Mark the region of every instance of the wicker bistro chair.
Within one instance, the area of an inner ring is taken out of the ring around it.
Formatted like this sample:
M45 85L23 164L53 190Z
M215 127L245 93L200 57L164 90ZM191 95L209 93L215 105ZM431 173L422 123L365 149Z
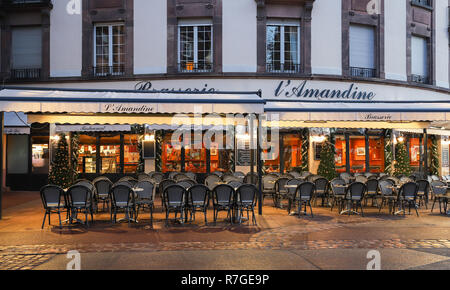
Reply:
M287 181L286 185L289 185L289 187L285 187L287 192L287 194L286 196L288 200L288 204L287 209L288 214L292 213L291 212L291 211L293 203L295 208L295 198L297 190L298 185L303 184L301 183L306 182L302 179L291 179ZM295 186L296 187L291 187L291 186Z
M195 173L191 172L185 172L184 174L190 179L195 181L196 183L197 181L197 175Z
M436 201L437 203L438 201L440 213L443 213L442 208L442 204L445 200L444 196L446 195L448 187L447 183L442 181L432 181L431 184L431 189L433 196L433 202L431 212L433 212Z
M212 175L208 175L205 179L205 185L212 191L216 186L222 182L219 176L218 176L214 174L210 174Z
M417 194L419 201L419 207L422 203L423 202L424 204L426 209L427 209L428 203L428 198L430 190L430 185L428 181L423 179L419 180L416 181L416 182L418 186L418 190Z
M276 204L276 196L275 198L276 192L275 187L275 183L278 178L277 176L272 174L268 174L263 176L262 180L263 188L262 186L263 192L263 198L264 200L265 196L271 196L275 206Z
M145 180L144 180L137 182L139 183L135 186L142 189L142 191L136 191L136 197L135 201L136 209L136 221L138 218L140 209L142 208L143 209L148 208L150 213L150 221L152 228L153 226L153 212L155 193L155 186L152 182Z
M244 184L240 181L231 181L227 183L229 185L236 189L240 187L240 186Z
M283 198L287 198L288 194L288 191L286 187L285 186L289 180L288 178L282 177L280 178L278 178L275 184L275 207L281 208L281 201Z
M91 220L93 223L93 213L92 196L92 192L90 188L86 186L79 183L70 187L67 191L68 199L70 206L71 213L70 216L70 222L72 223L74 217L78 221L82 221L77 219L77 213L85 213L85 222L86 226L89 226L88 214L91 216Z
M355 177L355 182L367 183L368 179L365 175L359 175Z
M148 175L157 182L159 183L160 182L164 179L164 174L160 172L155 172L151 174Z
M380 180L379 183L378 188L379 186L379 191L381 194L381 201L379 207L379 212L381 212L381 210L385 204L388 204L389 208L389 213L391 213L394 207L395 203L395 199L397 198L394 193L394 188L393 190L394 183L392 180L388 179L384 180Z
M105 204L109 212L110 210L110 191L113 185L111 181L109 179L105 178L106 179L102 179L94 180L95 194L94 192L95 199L97 202L101 202L103 206L103 210L105 210ZM98 211L98 206L97 209Z
M112 207L111 216L111 220L113 224L117 222L116 216L118 211L123 210L125 214L125 219L130 223L134 216L136 210L135 207L135 197L134 192L132 188L126 185L122 184L112 186L114 187L111 190Z
M321 178L317 178L314 182L315 186L314 203L315 205L316 203L318 198L321 198L322 200L322 206L324 206L324 203L325 199L328 199L328 192L329 182L326 178L320 177Z
M174 180L170 179L163 179L159 184L159 191L161 198L161 204L163 209L165 205L165 196L164 192L165 188L171 185L176 184L176 183Z
M372 202L371 206L375 206L377 199L378 195L378 191L379 183L377 179L368 179L366 183L367 188L367 192L365 196L365 204L367 207L368 199L371 198Z
M245 174L244 173L240 171L237 171L232 174L237 177L244 178L245 176Z
M239 224L242 220L243 212L246 211L247 213L247 220L250 221L249 213L251 210L252 214L252 221L253 225L257 225L255 214L254 210L256 205L257 199L257 195L258 189L252 184L243 184L237 189L236 194L236 202L235 200L236 209L239 213Z
M311 217L313 217L313 213L311 203L312 198L314 197L315 185L314 183L310 182L303 182L297 187L296 192L295 201L297 204L298 213L298 217L300 217L301 212L302 213L307 216L307 206L309 206L311 215ZM303 205L304 206L304 210L302 210Z
M344 200L344 203L346 203L348 207L344 212L348 212L349 216L352 212L354 213L358 213L358 207L360 208L361 212L361 216L364 216L363 208L362 204L364 199L364 197L367 191L367 188L365 184L360 182L354 182L347 188L346 193Z
M177 182L183 180L190 178L189 177L183 173L177 173L177 174L173 176L173 180L175 180Z
M139 173L137 177L137 180L140 181L147 178L151 178L150 177L147 173Z
M183 186L186 190L190 188L192 186L196 184L196 182L187 178L186 179L178 181L177 184Z
M344 186L346 185L346 181L342 179L338 178L336 178L331 181L330 182L329 199L333 200L332 201L330 207L332 212L335 204L339 205L338 206L338 210L340 213L341 209L342 201L344 199L345 195L346 188Z
M222 177L223 182L228 183L232 181L238 181L242 182L242 178L237 177L233 175L227 174Z
M254 172L253 173L253 174L250 172L245 175L243 182L248 184L252 184L256 186L258 186L258 174Z
M168 226L170 212L175 212L175 220L177 220L177 214L180 213L181 223L183 223L183 220L187 217L185 216L186 194L186 189L182 186L177 184L173 184L168 186L164 189L164 206L166 214L165 225Z
M43 221L41 229L43 229L47 215L48 215L48 221L50 226L51 222L50 218L52 212L58 214L59 220L59 225L61 229L62 227L61 216L61 212L66 212L66 218L69 218L70 213L69 209L69 205L64 191L61 187L54 185L46 185L40 189L40 194L43 205L45 212Z
M234 199L235 191L233 187L227 184L219 184L212 190L213 196L213 210L214 222L218 221L217 220L218 214L221 211L227 211L227 220L228 218L231 224L232 221L232 216L231 216L234 204Z
M190 213L190 219L195 221L195 212L203 212L204 216L205 224L207 224L207 211L209 204L209 194L210 190L207 186L200 184L196 184L188 188L187 197L187 208Z
M397 205L401 205L404 215L406 211L405 209L407 205L408 207L409 215L411 212L411 207L413 206L416 212L417 216L419 216L418 209L417 199L418 185L414 182L407 182L402 185L399 191L398 196Z

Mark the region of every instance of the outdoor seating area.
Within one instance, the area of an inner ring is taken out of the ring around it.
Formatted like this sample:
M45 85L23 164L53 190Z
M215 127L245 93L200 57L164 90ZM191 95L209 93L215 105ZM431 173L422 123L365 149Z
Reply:
M45 212L42 229L48 216L49 226L51 223L50 214L57 214L59 219L59 228L64 223L72 224L77 223L83 224L87 227L94 222L94 214L107 212L110 216L110 222L113 224L124 221L131 223L139 223L139 214L145 211L149 213L150 226L153 227L153 213L156 207L155 202L157 195L161 200L160 210L165 214L165 225L169 227L170 217L173 216L172 221L182 224L195 221L197 212L204 213L204 224L208 225L207 214L208 209L212 209L215 223L219 217L219 213L225 211L227 215L225 220L231 224L252 220L252 225L257 225L255 211L258 195L257 186L244 182L248 179L245 174L238 172L234 174L222 174L218 172L207 177L204 184L198 184L196 175L192 173L182 173L172 172L165 174L157 172L147 174L141 173L135 178L131 176L122 177L115 183L105 176L98 177L91 181L86 179L76 180L72 186L64 189L55 185L45 185L40 191L42 201ZM118 214L123 214L123 218L118 219ZM61 219L64 214L66 219Z
M418 174L409 176L391 176L384 174L362 173L356 174L342 173L336 178L329 181L324 177L305 172L290 172L285 174L273 173L263 176L263 195L272 197L274 206L280 208L286 208L289 214L306 214L307 204L313 217L311 202L316 206L319 199L322 207L330 207L331 212L336 205L340 214L360 214L364 217L364 206L377 207L380 214L384 207L388 208L388 213L394 215L410 213L412 209L419 216L418 208L423 207L428 208L429 200L433 202L431 210L432 213L437 202L440 213L448 215L450 176L439 177L434 175L424 178ZM297 211L292 211L293 206L297 206ZM300 210L303 205L305 210Z
M135 178L131 176L124 176L114 183L105 176L98 177L91 181L86 179L76 180L72 186L64 189L54 185L46 185L41 190L41 197L45 212L42 229L47 218L51 225L50 214L57 214L60 228L65 223L80 223L89 228L89 224L95 222L94 215L98 213L109 213L111 225L120 222L139 223L139 215L148 212L151 227L153 227L153 211L160 210L165 216L164 223L167 228L171 223L185 224L196 220L196 213L203 214L204 224L208 225L208 210L212 211L213 221L223 220L230 224L240 224L251 220L253 225L257 225L255 211L259 195L256 174L237 172L217 172L207 175L203 184L198 183L196 174L188 172L172 172L168 173L152 172L138 174ZM439 207L439 212L444 215L450 215L448 210L450 181L449 177L429 176L425 179L415 176L391 176L383 174L353 174L343 173L330 181L323 177L306 172L291 172L284 174L271 173L262 176L262 198L271 197L273 207L287 211L289 215L309 215L314 218L313 207L329 207L331 212L336 207L340 215L349 215L354 214L364 216L364 208L374 208L379 213L385 212L392 215L402 215L414 213L419 217L419 208L428 209L428 204L432 202L430 213ZM155 205L157 197L161 199L161 204ZM118 220L118 215L124 216Z

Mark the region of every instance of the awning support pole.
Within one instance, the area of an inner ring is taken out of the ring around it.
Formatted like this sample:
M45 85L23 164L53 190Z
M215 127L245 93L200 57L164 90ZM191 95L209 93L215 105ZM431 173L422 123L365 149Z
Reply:
M258 191L259 195L258 210L258 215L262 215L263 200L262 187L262 161L261 154L262 156L261 143L261 134L262 130L261 121L261 115L257 115L258 128L257 129L257 161L258 181Z
M428 136L427 129L424 129L424 136L423 140L424 152L424 159L423 157L424 163L424 172L426 177L428 174Z

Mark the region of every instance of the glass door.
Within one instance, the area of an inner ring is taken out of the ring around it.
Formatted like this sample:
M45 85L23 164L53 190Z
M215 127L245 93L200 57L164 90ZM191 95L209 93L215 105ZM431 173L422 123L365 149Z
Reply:
M125 134L124 137L124 173L135 173L137 169L139 162L140 155L138 149L138 136L134 134Z
M97 143L97 139L96 135L92 135L80 134L79 138L78 171L80 173L96 173L96 165Z
M172 134L170 133L171 134L167 134L163 137L162 148L162 171L164 172L181 171L181 146L173 146L171 143Z
M363 136L350 136L350 172L353 173L361 173L366 171L366 146L365 137Z
M100 174L111 173L121 173L120 162L120 147L121 142L120 138L120 134L102 134L100 137Z
M282 150L284 165L284 171L287 172L292 171L296 168L301 166L301 150L302 142L301 137L297 134L286 134L282 136L283 140L283 150Z
M384 168L385 164L384 159L384 137L374 136L370 136L369 139L369 162L370 166L369 168L369 172L375 173L379 173L384 172Z
M343 135L336 136L335 141L336 154L335 157L335 163L336 171L339 173L346 172L346 156L347 152L346 147L346 142L345 137L344 135Z

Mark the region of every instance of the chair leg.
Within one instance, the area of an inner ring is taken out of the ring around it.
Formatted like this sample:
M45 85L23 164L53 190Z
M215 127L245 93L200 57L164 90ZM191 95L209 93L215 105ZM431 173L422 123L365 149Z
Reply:
M62 224L60 210L58 210L59 224L61 230L62 228Z
M47 215L47 210L44 215L43 223L42 224L41 229L43 229L45 224L45 222Z
M312 202L308 201L309 207L310 207L311 217L314 217L312 209L311 203ZM305 211L306 213L306 209L305 207Z

